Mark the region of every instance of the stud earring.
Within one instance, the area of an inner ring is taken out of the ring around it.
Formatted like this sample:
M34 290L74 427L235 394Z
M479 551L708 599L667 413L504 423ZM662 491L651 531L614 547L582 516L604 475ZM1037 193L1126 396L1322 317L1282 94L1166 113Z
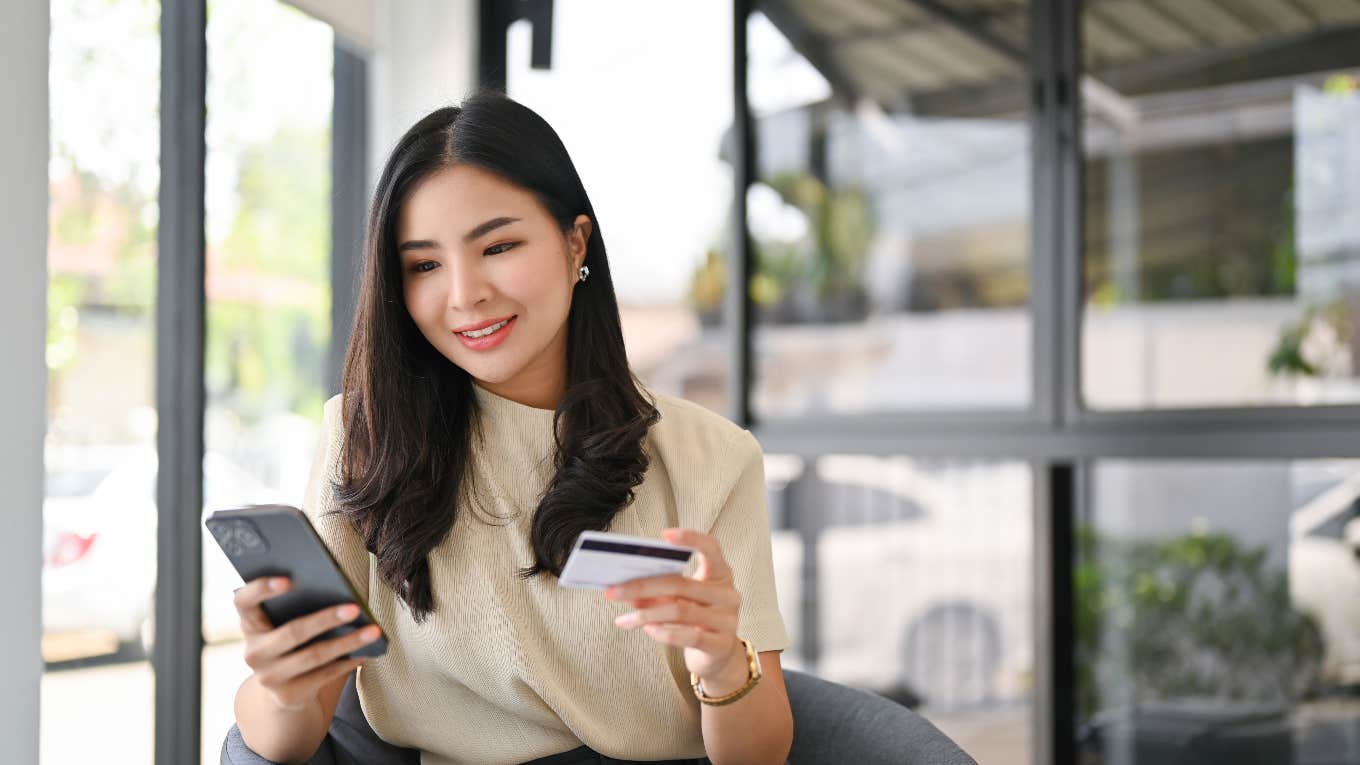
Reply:
M587 266L583 265L578 269L579 282L584 283L587 279L591 270Z

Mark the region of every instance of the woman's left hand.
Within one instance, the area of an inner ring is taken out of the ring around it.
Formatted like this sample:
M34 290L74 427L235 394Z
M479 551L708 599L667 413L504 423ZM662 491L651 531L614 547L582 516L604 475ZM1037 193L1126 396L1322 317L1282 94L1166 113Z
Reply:
M664 644L683 647L686 667L702 680L717 678L732 673L734 666L740 666L745 674L745 651L736 634L741 597L735 588L731 572L714 537L691 529L667 528L661 532L666 542L692 547L699 556L695 576L669 575L638 579L608 588L604 596L611 600L629 601L636 610L622 615L615 620L616 625L629 629L641 627L649 637Z

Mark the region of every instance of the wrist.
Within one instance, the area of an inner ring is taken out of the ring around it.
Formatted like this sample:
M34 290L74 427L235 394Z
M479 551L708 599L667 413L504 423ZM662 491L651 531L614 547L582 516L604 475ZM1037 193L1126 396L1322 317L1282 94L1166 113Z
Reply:
M749 679L750 673L744 646L734 635L732 648L725 663L720 667L707 675L699 678L702 689L707 696L720 697L735 691L745 685Z

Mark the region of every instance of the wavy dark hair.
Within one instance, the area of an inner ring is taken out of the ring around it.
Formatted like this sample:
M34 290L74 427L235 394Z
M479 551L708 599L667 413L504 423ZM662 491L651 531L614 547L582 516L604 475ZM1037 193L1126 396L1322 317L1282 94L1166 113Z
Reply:
M642 442L659 414L628 366L618 309L600 226L577 171L557 133L537 113L497 91L483 89L456 106L441 107L421 119L402 136L385 163L370 205L358 306L342 375L344 433L335 488L338 511L348 518L376 558L379 576L399 595L419 623L435 609L428 554L450 534L460 505L471 497L469 457L479 415L470 375L428 343L405 308L396 233L399 210L422 179L455 164L474 165L532 193L566 234L581 213L592 221L584 262L590 269L589 282L574 293L567 321L566 391L554 413L555 471L533 516L531 538L535 560L516 573L524 578L546 573L557 577L580 531L606 529L613 517L630 503L649 463Z

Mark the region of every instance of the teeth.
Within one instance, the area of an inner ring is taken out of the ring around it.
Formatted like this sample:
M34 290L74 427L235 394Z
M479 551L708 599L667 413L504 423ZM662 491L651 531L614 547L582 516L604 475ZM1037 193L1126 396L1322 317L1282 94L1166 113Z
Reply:
M473 338L479 338L487 336L501 329L510 321L506 320L482 329L459 333L466 337Z

